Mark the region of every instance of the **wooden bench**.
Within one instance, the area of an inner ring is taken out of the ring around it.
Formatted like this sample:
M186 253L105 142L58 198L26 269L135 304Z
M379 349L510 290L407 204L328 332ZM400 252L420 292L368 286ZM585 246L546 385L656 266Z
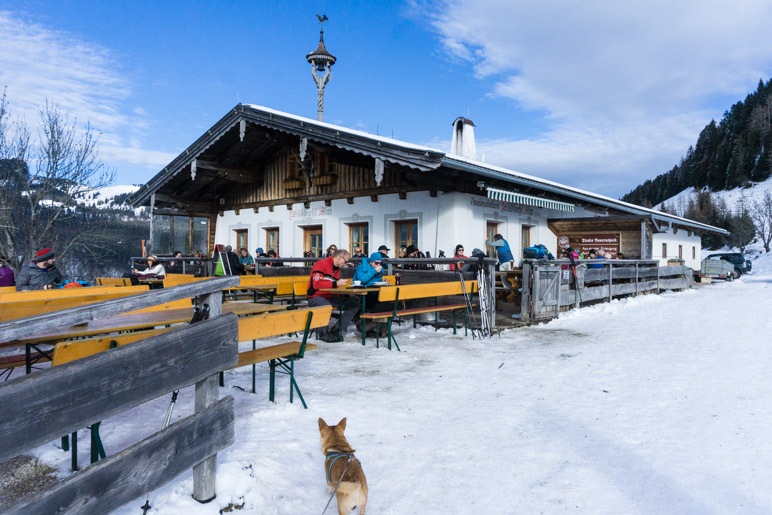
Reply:
M116 287L125 286L131 286L131 279L122 277L97 277L96 280L97 285L102 286L112 286Z
M300 306L308 305L307 297L308 285L308 280L307 280L303 282L297 282L293 283L293 292L291 301L290 306L292 310Z
M293 295L293 283L303 281L308 282L308 276L271 276L267 277L260 275L244 275L239 277L240 281L240 286L247 287L255 287L263 285L276 285L276 291L265 297L271 302L277 301L284 302L291 302ZM228 296L236 300L244 296L253 296L253 291L240 291L238 286L230 289Z
M238 323L239 342L252 340L252 350L240 352L235 368L252 365L252 393L255 393L256 364L267 361L269 365L269 400L275 403L275 375L277 371L288 374L290 379L290 400L292 404L296 392L304 408L308 408L294 374L295 361L303 358L306 351L317 349L316 344L306 342L312 330L328 325L332 309L330 305L314 308L289 310L239 318ZM256 348L256 340L302 331L302 340L281 343L260 348Z
M0 293L15 293L16 291L16 287L14 286L2 286L4 287L0 287Z
M392 341L399 352L400 350L392 331L392 324L395 318L413 317L413 324L416 328L418 315L429 313L435 313L435 330L438 325L438 316L440 312L450 312L453 316L453 333L456 334L456 314L461 310L464 314L464 326L466 335L469 322L466 315L466 311L470 306L467 300L471 298L477 291L477 280L465 281L463 285L460 281L433 283L428 283L381 287L378 296L378 301L382 303L393 303L393 309L389 311L366 313L360 314L360 319L362 334L362 344L365 345L366 331L366 321L373 321L376 325L376 346L379 346L379 332L381 324L385 324L387 335L387 345L390 350ZM414 302L420 299L430 299L434 304L425 306L416 306ZM400 309L400 301L413 301L413 306ZM458 295L463 295L467 298L457 300Z
M171 273L167 273L163 281L164 288L166 288L198 281L209 279L209 277L198 277L192 274Z
M27 362L27 358L26 354L14 354L10 355L0 356L0 378L3 378L3 381L7 381L10 377L14 369L18 367L26 367ZM48 360L47 354L38 352L33 352L30 356L30 362L34 364L40 361Z

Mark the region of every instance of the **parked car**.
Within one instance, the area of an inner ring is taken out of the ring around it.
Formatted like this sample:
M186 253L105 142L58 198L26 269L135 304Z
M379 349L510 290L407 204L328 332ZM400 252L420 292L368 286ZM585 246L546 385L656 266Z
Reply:
M727 261L733 265L735 270L734 278L737 278L744 274L749 273L752 269L752 263L741 253L718 253L714 254L708 255L706 259L719 259Z

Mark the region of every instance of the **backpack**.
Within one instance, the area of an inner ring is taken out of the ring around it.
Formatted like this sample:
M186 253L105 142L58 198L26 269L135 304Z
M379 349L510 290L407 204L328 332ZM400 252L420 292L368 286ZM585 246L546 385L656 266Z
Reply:
M535 259L546 259L551 260L555 258L543 244L538 244L531 247L527 247L523 249L523 254L524 258Z

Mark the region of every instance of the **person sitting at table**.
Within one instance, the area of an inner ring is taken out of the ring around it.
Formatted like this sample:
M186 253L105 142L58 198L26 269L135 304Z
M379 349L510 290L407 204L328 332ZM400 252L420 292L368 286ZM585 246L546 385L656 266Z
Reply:
M308 306L313 307L333 305L333 293L325 292L319 290L345 287L348 281L340 278L340 269L345 266L350 258L350 253L344 249L336 251L333 255L320 260L315 263L310 274L307 290ZM337 320L331 319L328 327L319 330L319 338L323 341L332 343L343 341L343 337L353 319L359 311L359 302L355 302L344 297L338 299L343 309L340 321L340 332Z
M147 268L141 272L135 268L132 268L132 274L139 280L158 279L165 280L166 270L155 255L152 255L147 258Z
M62 284L66 278L57 268L55 264L56 256L53 250L49 248L44 248L36 253L36 255L32 262L22 268L16 280L16 291L35 290L45 290L55 288L57 284Z
M15 274L13 270L7 263L6 259L4 255L0 255L0 287L6 287L15 286Z
M352 281L360 281L362 286L366 287L370 287L379 282L383 282L383 276L384 272L383 265L383 257L381 252L373 252L369 258L364 258L360 264L356 267ZM365 299L365 305L367 312L380 312L387 311L391 306L387 303L382 303L378 301L378 292L368 292ZM365 330L369 336L374 336L375 322L367 322ZM357 325L357 330L362 329ZM381 336L385 335L384 331Z
M279 267L283 266L283 263L278 261L272 261L264 264L266 265L264 266L273 267ZM279 257L277 252L273 249L272 249L267 252L266 257L271 258L275 258Z
M245 270L254 268L254 261L251 255L249 254L247 249L242 247L240 251L239 261Z
M358 264L354 272L353 281L360 281L362 286L368 287L373 285L373 283L383 281L383 258L381 252L373 252L369 258L363 258L359 265Z
M173 253L173 260L168 263L168 268L171 273L183 273L183 258L182 260L183 255L181 251L175 250Z
M464 247L461 243L455 246L454 258L463 259L468 259L468 256L464 255ZM460 271L465 264L464 260L449 264L449 271Z

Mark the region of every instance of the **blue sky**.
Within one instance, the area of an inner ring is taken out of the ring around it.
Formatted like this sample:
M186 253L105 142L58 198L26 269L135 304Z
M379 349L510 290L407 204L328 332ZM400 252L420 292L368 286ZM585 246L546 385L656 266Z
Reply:
M35 128L39 106L51 100L81 123L88 121L101 132L101 158L117 172L117 183L144 183L238 103L253 103L315 119L317 94L304 56L316 48L320 29L314 13L326 13L325 43L338 60L325 95L325 121L448 151L453 119L464 115L475 121L478 155L487 162L616 198L677 164L705 125L772 76L772 47L769 43L772 3L765 0L596 1L592 2L489 0L382 0L375 2L333 0L283 1L0 0L0 88L6 87L12 113Z

